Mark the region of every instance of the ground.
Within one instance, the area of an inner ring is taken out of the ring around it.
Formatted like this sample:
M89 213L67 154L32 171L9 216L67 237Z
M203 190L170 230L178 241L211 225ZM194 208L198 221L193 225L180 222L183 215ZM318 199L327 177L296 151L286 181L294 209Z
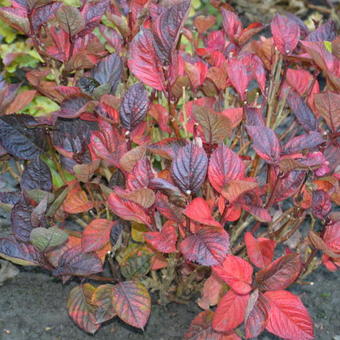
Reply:
M117 320L112 321L103 326L94 337L85 333L76 327L67 314L66 307L66 297L74 282L63 286L59 280L37 269L31 270L20 268L20 274L4 284L0 289L0 340L84 340L89 339L104 340L108 339L121 340L180 340L188 327L191 321L200 310L193 301L187 305L171 304L166 307L153 305L150 320L144 333L137 331ZM294 285L291 290L299 294L315 322L316 340L340 340L339 310L340 300L340 289L339 285L340 273L331 273L320 267L317 272L310 275L307 279L314 282L314 286L302 285L304 286ZM267 334L260 335L259 340L278 339Z

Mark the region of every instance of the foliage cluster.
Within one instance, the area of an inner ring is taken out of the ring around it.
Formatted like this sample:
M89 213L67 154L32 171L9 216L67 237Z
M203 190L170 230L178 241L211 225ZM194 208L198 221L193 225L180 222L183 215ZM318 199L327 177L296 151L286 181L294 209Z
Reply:
M2 47L3 79L0 84L0 152L2 169L21 182L17 191L0 192L0 203L11 207L11 236L0 238L0 256L19 265L43 267L65 283L72 278L78 283L71 291L67 303L69 315L80 328L94 334L103 323L117 316L131 326L143 329L147 323L151 309L150 291L155 293L161 303L186 301L201 292L198 304L203 310L193 321L184 339L228 340L257 337L264 329L284 339L313 339L313 322L299 297L285 290L322 264L334 272L340 264L340 217L332 207L339 204L340 42L334 22L318 23L312 32L296 16L276 14L269 27L257 22L244 27L230 5L213 2L222 17L222 28L214 16L190 15L190 0L159 3L149 0L83 1L77 5L48 0L13 0L0 9L0 18L9 25L2 29L13 46ZM12 76L19 70L26 78L15 84ZM26 50L18 52L17 45L22 43Z

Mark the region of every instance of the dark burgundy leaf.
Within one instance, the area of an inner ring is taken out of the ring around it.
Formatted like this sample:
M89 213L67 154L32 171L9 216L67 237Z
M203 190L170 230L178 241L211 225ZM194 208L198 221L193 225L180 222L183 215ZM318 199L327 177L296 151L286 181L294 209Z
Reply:
M291 89L288 96L287 100L288 104L298 121L307 132L310 131L316 131L317 129L317 120L312 111L311 110L298 93Z
M26 166L21 179L20 185L22 190L26 190L26 191L34 189L39 189L45 191L52 191L52 179L49 167L47 165L44 161L43 162L39 156L33 160Z
M258 287L262 290L279 290L284 289L294 282L300 273L302 262L301 264L300 255L296 254L289 254L279 258L273 262L268 266L260 271L256 273L256 280Z
M309 150L314 148L324 142L324 140L322 136L319 132L313 131L308 132L310 133L305 134L295 137L288 141L284 148L284 153L287 154L291 154L299 152L305 149Z
M85 28L77 34L82 37L93 31L94 28L99 25L100 22L102 17L106 11L108 7L109 3L109 1L105 0L94 2L96 1L87 1L82 8L81 13L85 21Z
M333 41L336 37L336 25L334 21L330 20L329 20L324 24L320 25L316 30L311 32L306 38L305 40L307 41L311 41L315 42L318 41L322 42L327 41Z
M41 6L37 8L33 11L32 18L32 24L35 31L36 33L41 27L41 26L48 22L57 10L58 10L62 3L60 2L52 2L42 6Z
M100 84L100 83L95 80L94 78L86 77L81 77L77 82L76 84L81 90L84 94L91 96L96 88L101 85Z
M312 212L315 217L320 219L324 219L328 214L331 211L332 205L329 194L323 190L314 190L312 194Z
M186 199L182 192L179 189L179 188L164 179L160 178L154 178L150 180L150 182L149 187L154 190L158 190L165 194L167 196L168 196L170 202L178 206L180 206L185 207L186 203Z
M222 263L226 256L229 251L229 236L225 230L220 227L205 227L200 229L196 234L193 234L187 237L182 241L180 245L180 249L185 258L189 261L196 262L202 265L209 266L217 265Z
M41 255L32 245L24 243L18 241L13 237L8 238L0 238L0 257L10 261L17 264L27 266L38 266L44 263L44 261Z
M183 222L184 216L181 209L177 206L176 206L167 200L165 196L159 193L157 193L155 204L155 208L164 216L168 219L176 222L181 223Z
M59 259L58 263L58 267L53 271L53 275L58 276L70 275L79 276L86 276L103 271L101 259L94 253L84 253L80 245L69 249L65 251Z
M118 219L115 223L111 230L110 237L110 241L112 246L115 246L118 241L120 238L124 228L128 228L130 224L129 223L128 221L125 221L121 219Z
M270 313L270 307L269 303L263 294L257 290L254 290L251 295L248 304L245 317L245 324L246 338L253 338L258 336L265 329L268 317L268 313Z
M294 195L300 187L303 182L305 178L306 172L302 170L293 170L288 173L282 180L279 180L279 185L278 183L277 188L275 191L275 201L278 202L285 200L285 199ZM277 174L274 175L277 176Z
M149 103L148 94L143 84L137 83L130 87L124 96L119 110L121 122L124 127L128 130L131 131L137 127L137 125L143 121L145 117L149 107Z
M92 73L93 78L101 85L108 85L111 93L115 93L117 87L121 78L122 71L123 69L123 65L121 57L118 54L114 53L104 58L103 58L93 70Z
M33 208L29 205L22 199L22 200L17 203L13 208L11 212L11 226L12 232L16 239L23 242L29 242L30 238L30 234L33 228L31 221L31 216Z
M156 18L152 24L153 30L154 39L156 44L154 46L158 57L161 61L163 65L168 65L171 63L173 50L175 49L179 37L180 31L183 25L186 16L190 6L190 0L185 0L177 3L166 9Z
M184 193L189 194L197 192L200 188L204 181L206 176L208 164L208 159L204 149L192 143L190 143L180 149L176 157L172 162L171 171L172 176L178 186Z
M70 163L67 169L73 172L73 166L79 163L86 163L90 161L90 157L87 146L89 144L92 131L97 129L97 123L82 120L78 119L67 119L69 120L59 118L56 123L53 131L52 140L54 145L58 152L69 159ZM78 160L76 161L72 158L76 155Z
M276 164L280 159L281 148L280 143L274 131L269 128L262 126L246 126L248 133L252 139L254 148L258 155L262 158L269 163Z
M14 205L19 202L19 201L21 197L21 193L17 191L13 192L0 192L0 202L4 204L7 204Z
M300 37L300 26L293 20L289 17L280 15L281 14L276 14L271 23L271 30L275 46L277 47L281 54L286 55L291 54L297 45Z
M78 94L80 95L74 95L67 98L63 101L58 112L58 116L60 117L67 118L75 118L79 117L80 114L84 112L86 107L90 100L89 96L82 94Z
M43 128L35 127L36 128L30 127L30 124L37 124L37 121L31 116L23 114L4 115L0 117L0 144L10 154L20 159L25 159L27 160L34 159L45 149L45 133Z

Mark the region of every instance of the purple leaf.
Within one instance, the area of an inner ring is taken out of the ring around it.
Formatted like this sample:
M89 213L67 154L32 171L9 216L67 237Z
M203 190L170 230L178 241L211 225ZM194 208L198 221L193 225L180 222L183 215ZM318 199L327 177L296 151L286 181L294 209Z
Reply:
M118 54L114 53L102 59L94 69L93 68L92 75L93 77L99 84L104 85L108 84L110 87L110 92L113 93L115 92L120 80L122 74L123 66L121 57Z
M318 41L322 42L327 41L333 41L336 37L336 25L334 21L330 20L329 20L324 24L320 25L317 29L309 34L305 40L314 42Z
M184 21L190 6L190 0L184 0L184 1L177 3L170 7L164 10L152 23L154 39L156 43L154 46L158 57L163 65L168 65L171 63L172 57L173 52L177 44L181 28L182 28Z
M176 157L172 162L171 173L173 178L175 182L178 186L184 193L189 194L197 192L200 188L204 181L206 176L208 164L208 159L204 149L192 143L190 143L180 149Z
M58 276L70 275L79 276L86 276L103 271L101 259L94 253L84 253L80 245L69 249L65 251L59 259L58 266L53 272L53 275Z
M293 112L298 121L306 131L316 131L317 129L317 120L310 108L308 106L300 96L294 90L290 90L287 100L289 106Z
M27 160L34 159L45 149L45 133L43 128L31 128L30 125L38 122L31 116L23 114L18 115L16 114L2 116L0 118L0 144L6 151L15 157Z
M20 184L22 190L26 190L26 191L34 189L39 189L45 191L52 191L52 179L51 174L49 168L44 161L42 161L40 157L35 158L37 159L31 161L25 168L24 172L23 172Z
M120 118L121 122L125 129L132 131L143 121L145 117L149 107L149 103L148 94L143 84L137 83L130 87L124 96L120 108Z
M247 131L251 138L253 142L253 146L258 155L263 159L269 163L273 163L274 164L278 162L280 158L281 148L280 143L274 131L269 128L262 126L247 126Z

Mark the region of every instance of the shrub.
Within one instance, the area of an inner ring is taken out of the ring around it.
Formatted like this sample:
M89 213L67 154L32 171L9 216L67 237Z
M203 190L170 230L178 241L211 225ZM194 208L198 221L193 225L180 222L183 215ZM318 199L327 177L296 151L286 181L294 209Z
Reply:
M320 25L312 32L295 16L275 15L269 29L258 22L245 27L230 6L220 4L224 28L218 28L213 16L196 16L187 20L190 4L187 0L165 6L144 0L120 1L83 1L79 7L47 0L12 0L11 5L0 9L0 18L21 35L26 36L25 46L37 59L20 65L26 79L23 84L11 84L10 55L4 60L5 68L1 89L0 139L2 168L20 180L20 191L0 193L0 201L11 206L11 236L0 238L0 256L17 264L46 268L64 283L73 278L79 283L69 293L67 306L70 317L84 332L95 333L105 321L117 316L129 325L143 329L148 321L151 307L150 291L156 293L160 303L189 300L201 292L198 304L203 310L192 323L184 339L235 339L256 337L265 329L284 339L313 339L313 323L300 298L285 289L302 279L321 264L334 272L340 263L339 214L332 211L332 205L339 203L339 162L340 86L339 40L332 20ZM53 109L48 114L39 102Z

